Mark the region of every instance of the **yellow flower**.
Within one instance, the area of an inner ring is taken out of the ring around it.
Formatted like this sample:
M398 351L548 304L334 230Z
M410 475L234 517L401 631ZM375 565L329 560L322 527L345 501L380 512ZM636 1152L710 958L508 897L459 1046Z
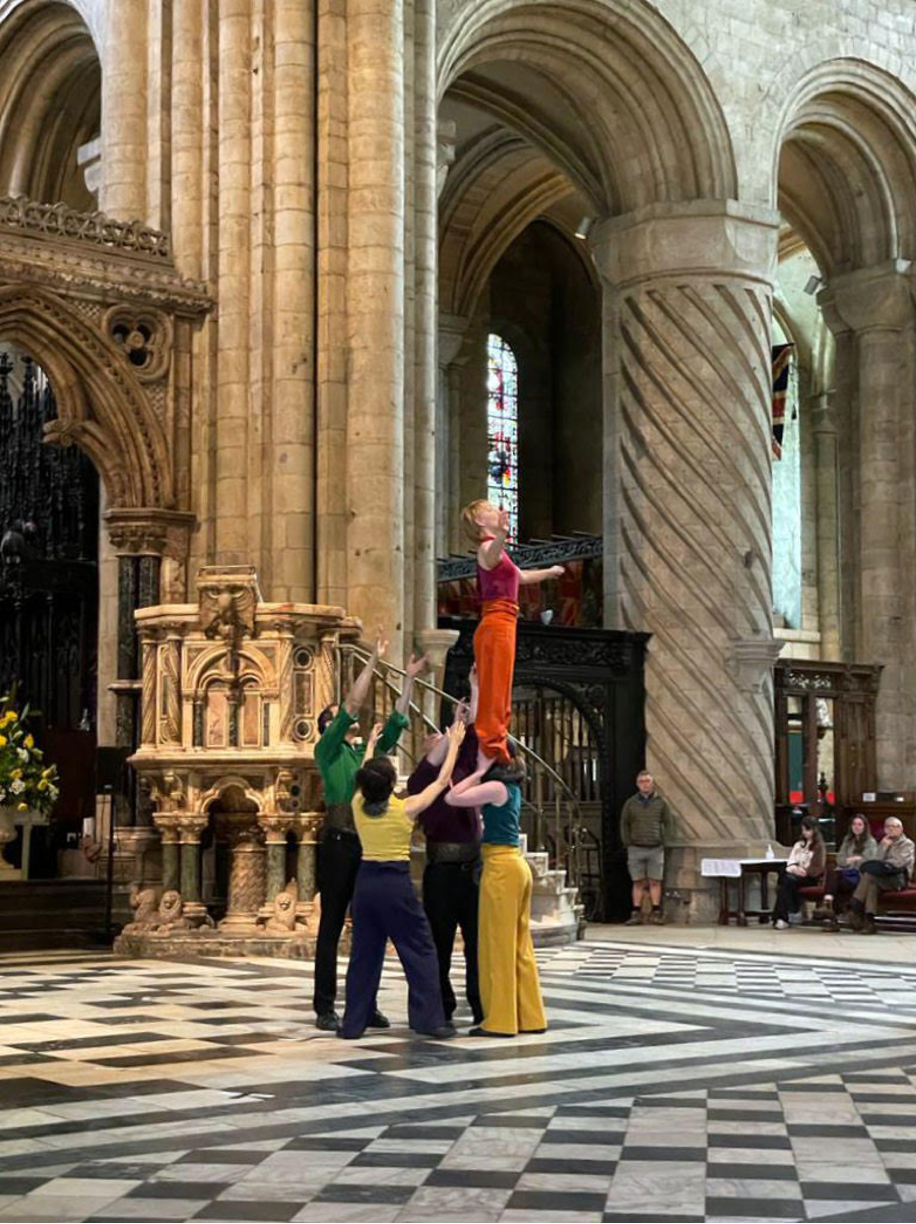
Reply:
M48 789L49 785L48 781L44 778L38 782L37 787L38 791L43 791Z
M11 771L10 776L13 780L22 778L22 771L21 767Z
M21 802L17 805L17 810L20 812L27 812L29 809L27 803Z
M16 721L16 714L12 711L8 711L1 716L0 717L0 729L7 727L12 722Z
M8 741L6 737L0 734L0 748L7 746Z
M42 771L42 779L48 779L53 775L55 771L55 766L52 765Z
M25 747L30 750L34 748L34 739L32 735L28 734L25 738L23 742Z

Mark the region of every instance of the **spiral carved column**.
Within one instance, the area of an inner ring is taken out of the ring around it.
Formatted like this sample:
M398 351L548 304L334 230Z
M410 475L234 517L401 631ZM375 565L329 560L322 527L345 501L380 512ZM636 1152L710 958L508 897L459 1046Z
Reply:
M735 216L733 205L710 203L704 213L655 210L651 218L620 218L602 225L596 249L600 271L609 284L606 338L614 369L608 416L606 465L610 511L606 565L611 625L650 632L646 674L647 764L674 809L682 842L722 845L772 837L774 792L772 664L780 648L771 635L771 452L770 291L776 235L775 216Z

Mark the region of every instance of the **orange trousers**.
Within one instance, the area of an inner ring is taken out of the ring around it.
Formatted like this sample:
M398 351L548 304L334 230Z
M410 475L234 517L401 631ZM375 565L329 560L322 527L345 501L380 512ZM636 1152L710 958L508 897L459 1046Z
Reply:
M518 606L510 600L500 599L484 603L481 619L474 636L474 652L478 676L479 694L475 730L480 748L486 756L505 762L509 762L508 736L511 719L511 709L516 643Z

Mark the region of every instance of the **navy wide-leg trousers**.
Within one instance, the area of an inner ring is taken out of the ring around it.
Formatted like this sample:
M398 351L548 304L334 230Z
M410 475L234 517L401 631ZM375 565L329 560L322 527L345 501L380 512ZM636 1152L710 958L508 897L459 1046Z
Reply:
M438 961L427 918L411 883L408 862L368 862L364 860L359 867L351 909L353 923L351 952L346 981L346 1005L340 1035L350 1038L359 1037L366 1028L374 1007L382 971L387 940L392 941L403 966L408 984L408 1015L410 1027L419 1033L429 1033L446 1023L440 987Z

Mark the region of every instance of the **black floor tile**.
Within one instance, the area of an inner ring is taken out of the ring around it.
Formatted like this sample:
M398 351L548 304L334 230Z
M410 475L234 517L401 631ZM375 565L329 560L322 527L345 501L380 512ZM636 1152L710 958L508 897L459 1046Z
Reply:
M568 1212L603 1212L607 1196L603 1194L575 1191L541 1191L515 1190L506 1207L511 1210L527 1210Z
M805 1198L811 1200L866 1201L887 1201L897 1203L899 1199L894 1187L883 1182L871 1184L863 1183L842 1183L838 1182L824 1183L802 1182L802 1191Z
M424 1186L453 1187L471 1186L480 1188L513 1189L520 1175L518 1172L490 1170L435 1169L423 1184ZM524 1172L531 1171L529 1166Z
M362 1151L351 1162L352 1166L433 1168L437 1167L442 1158L440 1154L408 1151L402 1152L386 1151Z
M802 1219L805 1215L805 1209L801 1199L779 1199L766 1197L742 1199L723 1197L706 1197L706 1215L723 1217L728 1220L739 1220L743 1217L760 1217L768 1219Z
M131 1199L140 1198L172 1198L210 1200L215 1198L232 1184L231 1182L176 1182L163 1180L152 1183L148 1182L142 1185L135 1187L124 1196Z
M326 1186L311 1202L325 1202L383 1204L405 1204L417 1190L416 1186L381 1185L374 1186L364 1185L348 1185L332 1184Z
M683 1161L702 1162L706 1160L707 1147L676 1147L664 1145L627 1145L622 1148L620 1160L637 1161Z
M618 1161L612 1160L591 1160L580 1157L563 1159L534 1156L524 1168L524 1173L551 1173L565 1175L572 1175L576 1174L601 1176L612 1175L616 1170Z
M302 1210L308 1200L283 1202L254 1200L248 1201L233 1200L212 1202L192 1216L193 1220L263 1222L281 1224L290 1221Z

